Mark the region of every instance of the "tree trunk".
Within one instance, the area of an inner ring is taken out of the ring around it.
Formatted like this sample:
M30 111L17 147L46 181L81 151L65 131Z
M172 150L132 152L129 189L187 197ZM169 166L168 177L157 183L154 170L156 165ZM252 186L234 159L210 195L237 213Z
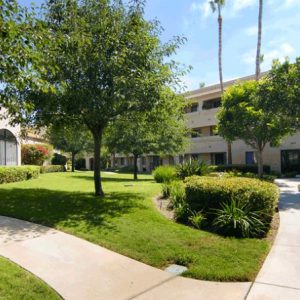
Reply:
M138 178L138 168L137 164L138 156L137 154L134 154L134 180L136 180L137 182Z
M71 154L71 159L72 167L71 171L74 172L75 172L75 155L76 155L73 151Z
M218 9L219 13L218 17L218 21L219 39L219 45L218 56L219 70L219 74L221 90L222 96L224 91L223 80L222 62L222 22L221 9L220 5L218 5Z
M222 23L221 6L222 5L218 4L218 20L219 40L219 46L218 55L219 71L219 75L221 91L221 95L223 96L224 90L223 77L222 58ZM228 142L227 145L227 162L230 166L232 163L232 151L231 142Z
M93 133L94 145L94 175L95 195L98 196L104 196L104 193L102 188L101 175L100 170L101 172L101 148L102 134L102 130L99 132L97 132Z
M232 165L232 146L231 142L228 142L227 145L227 151L228 159L227 163L228 165Z
M258 175L261 179L263 176L263 150L259 149L257 152L257 156L258 168Z
M260 79L259 78L260 73L261 55L261 47L262 29L262 24L263 6L263 0L259 0L259 9L258 26L258 35L257 46L256 63L256 80Z

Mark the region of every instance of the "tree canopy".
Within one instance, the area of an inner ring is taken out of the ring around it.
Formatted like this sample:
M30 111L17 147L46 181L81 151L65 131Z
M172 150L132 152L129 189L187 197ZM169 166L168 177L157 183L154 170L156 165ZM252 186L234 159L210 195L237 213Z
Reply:
M78 122L85 125L91 132L94 142L94 174L96 195L104 195L101 184L100 169L100 153L103 131L111 122L134 112L150 111L164 102L161 92L166 86L175 87L182 72L176 63L168 59L185 39L177 38L163 45L160 40L161 29L159 23L146 21L143 15L144 0L136 0L127 5L118 0L85 1L67 0L53 0L47 2L42 19L49 31L51 43L46 43L40 51L48 61L44 68L49 71L42 77L56 90L41 91L37 92L30 89L16 91L10 103L11 111L17 107L24 110L22 116L26 116L33 124L41 126L48 125L62 119L66 122ZM55 72L50 71L55 68Z
M41 54L41 47L50 43L48 31L43 22L36 17L36 13L33 7L29 8L21 7L16 0L0 0L0 103L9 108L9 114L14 117L11 121L19 122L23 121L22 114L24 111L24 106L18 106L14 98L21 96L22 91L31 89L40 90L42 89L47 90L51 88L50 83L41 76L51 69L51 65L45 68L47 58Z
M263 109L271 113L277 112L291 130L292 133L300 129L300 58L297 58L295 62L291 64L288 59L281 63L278 60L274 61L272 68L265 77L265 79L259 87L260 94L264 97L263 105Z
M132 154L134 158L134 179L137 179L137 160L140 155L154 153L159 155L176 154L184 151L187 143L187 130L184 115L184 111L185 101L183 97L177 95L169 89L165 89L162 96L166 98L164 105L156 108L148 112L142 112L133 114L124 118L120 118L109 126L106 134L105 143L112 153Z
M266 110L264 101L268 96L268 90L261 91L259 87L269 80L265 78L258 81L250 81L238 83L226 90L222 99L222 105L218 115L219 124L218 125L219 134L227 140L232 141L240 139L257 151L258 161L258 172L261 177L263 170L263 160L262 153L267 143L271 143L273 146L278 145L283 137L291 132L288 122L276 111L273 109Z
M75 159L76 155L83 151L91 152L93 148L93 144L92 137L90 133L87 128L86 128L80 124L74 124L68 125L56 124L49 127L47 133L48 138L50 143L56 148L63 151L71 153L72 167L72 173L75 169Z

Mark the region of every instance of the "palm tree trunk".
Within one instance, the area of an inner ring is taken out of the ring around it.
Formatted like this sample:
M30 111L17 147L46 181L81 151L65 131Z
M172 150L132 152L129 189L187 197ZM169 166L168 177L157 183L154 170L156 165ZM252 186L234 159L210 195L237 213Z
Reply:
M222 23L221 6L222 5L218 4L218 21L219 41L218 59L219 69L219 75L221 91L221 95L223 95L224 91L223 77L222 60ZM227 162L230 166L232 163L232 151L231 142L227 142Z
M256 63L256 80L260 79L259 78L260 72L261 54L261 47L262 29L262 24L263 6L263 0L259 0L259 9L258 26L258 35L257 46Z
M222 22L221 7L219 3L218 5L218 21L219 39L219 51L218 55L219 71L220 84L221 88L221 92L223 95L224 90L223 81L222 61Z

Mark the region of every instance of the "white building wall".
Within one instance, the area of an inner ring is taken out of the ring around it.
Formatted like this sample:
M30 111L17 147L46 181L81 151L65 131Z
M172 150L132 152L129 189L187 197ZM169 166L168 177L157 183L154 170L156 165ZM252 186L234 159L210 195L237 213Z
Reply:
M21 129L19 125L13 126L10 125L8 119L2 117L5 115L5 111L4 108L0 108L0 129L6 129L10 131L16 138L17 142L17 165L21 165L21 139L20 137L21 133Z

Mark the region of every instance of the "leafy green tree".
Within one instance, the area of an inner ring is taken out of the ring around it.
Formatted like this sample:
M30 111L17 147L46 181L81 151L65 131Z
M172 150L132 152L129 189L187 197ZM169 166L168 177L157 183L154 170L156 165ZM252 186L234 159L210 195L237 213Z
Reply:
M166 100L163 107L158 107L150 111L142 113L136 113L126 118L120 118L109 127L106 133L105 143L112 153L132 154L134 159L134 180L138 180L138 169L137 162L139 157L143 154L155 153L160 155L175 154L184 151L187 141L187 130L184 117L184 111L185 101L183 97L175 95L170 89L166 89L163 96Z
M79 122L85 125L92 134L94 142L94 171L95 195L104 195L101 182L100 167L101 148L103 133L108 124L125 115L138 111L147 111L163 103L164 99L160 98L161 90L165 85L172 86L178 82L178 74L183 74L177 64L166 59L171 56L184 39L178 38L166 44L162 44L159 38L161 31L158 23L146 21L143 16L144 0L133 0L129 6L118 0L99 0L83 1L55 0L47 2L45 13L42 18L51 33L51 44L46 44L42 52L47 58L47 67L55 68L55 72L48 71L45 78L51 85L56 87L55 92L41 93L37 94L27 90L16 93L16 103L13 107L19 106L25 111L22 116L26 115L34 125L44 126L58 121L62 119L66 122Z
M16 105L12 100L14 96L24 89L42 89L46 90L51 88L48 82L42 79L42 75L49 71L51 67L45 68L45 61L46 57L41 56L40 47L47 44L49 41L48 29L43 26L43 22L37 19L34 7L28 8L21 7L16 0L0 0L0 104L10 107L9 113L14 115L15 121L21 121L22 118L21 107Z
M271 113L275 111L285 121L292 134L300 129L300 84L299 86L300 78L300 58L297 58L295 62L291 63L287 60L281 64L278 60L274 62L272 68L265 77L265 80L259 85L259 91L264 98L263 109Z
M256 150L258 163L258 172L259 176L263 176L263 151L267 143L270 143L275 146L280 144L281 139L285 136L290 133L290 129L285 119L281 117L280 112L273 110L264 110L264 102L268 94L269 90L260 91L260 85L262 85L265 79L258 81L250 81L237 84L227 89L223 96L221 109L218 114L219 124L218 126L219 134L229 141L233 141L237 139L241 139L255 150Z
M58 124L60 125L53 125L48 129L47 136L51 144L57 149L62 150L71 154L72 168L72 172L76 171L75 170L75 161L76 155L83 151L92 151L93 148L92 143L93 143L91 134L84 126L76 124L70 125L64 125Z

